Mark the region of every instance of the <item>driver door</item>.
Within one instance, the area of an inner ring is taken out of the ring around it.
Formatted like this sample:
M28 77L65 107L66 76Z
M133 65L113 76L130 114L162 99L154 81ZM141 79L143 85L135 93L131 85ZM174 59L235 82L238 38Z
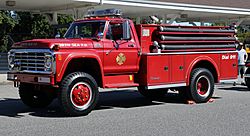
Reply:
M127 40L123 40L123 22L109 22L108 29L106 34L106 38L104 38L104 65L104 74L106 75L115 74L119 74L123 73L126 74L130 73L134 73L138 71L138 67L137 65L139 56L138 55L138 48L133 36L131 32L131 27L130 30L131 39Z

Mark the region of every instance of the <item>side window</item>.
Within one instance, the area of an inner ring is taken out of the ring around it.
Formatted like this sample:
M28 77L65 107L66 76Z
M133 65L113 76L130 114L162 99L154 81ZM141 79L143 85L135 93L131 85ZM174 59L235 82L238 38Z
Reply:
M103 38L103 32L105 27L105 23L99 23L101 24L97 27L99 28L96 28L96 33L95 31L94 36L100 36L98 37Z
M110 23L109 28L108 26L108 31L106 35L106 39L115 40L119 40L123 38L123 24L121 23Z
M69 35L67 36L70 38L76 38L85 37L89 37L91 36L92 28L91 24L85 24L83 25L76 25Z

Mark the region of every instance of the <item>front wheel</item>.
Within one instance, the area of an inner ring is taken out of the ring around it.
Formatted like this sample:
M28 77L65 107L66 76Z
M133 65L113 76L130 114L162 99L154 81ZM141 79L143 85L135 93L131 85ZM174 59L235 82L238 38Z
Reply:
M92 111L95 107L97 103L99 95L98 87L96 82L94 78L90 75L86 73L82 72L76 72L70 74L64 78L61 85L61 89L59 93L59 101L61 105L63 110L67 115L76 116L82 115L86 115Z
M214 80L213 76L210 71L204 68L196 68L191 72L191 76L189 90L189 95L196 103L200 103L207 102L212 96L214 92Z

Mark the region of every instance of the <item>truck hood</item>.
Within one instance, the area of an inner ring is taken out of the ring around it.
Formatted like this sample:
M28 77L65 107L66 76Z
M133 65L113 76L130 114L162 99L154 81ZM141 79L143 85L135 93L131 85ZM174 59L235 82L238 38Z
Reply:
M29 48L31 49L48 48L52 49L54 45L59 45L61 49L62 48L93 48L93 40L91 39L35 39L31 40L28 40L16 43L12 46L12 48L17 49L25 49Z

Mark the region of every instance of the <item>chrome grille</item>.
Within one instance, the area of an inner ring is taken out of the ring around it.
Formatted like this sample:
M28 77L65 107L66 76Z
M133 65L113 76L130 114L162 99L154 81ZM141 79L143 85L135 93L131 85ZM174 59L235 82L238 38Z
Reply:
M46 69L45 65L46 57L50 56L52 60L54 60L53 55L53 54L50 50L40 49L35 50L35 49L14 49L10 51L10 54L13 54L14 58L14 61L15 65L13 69L15 71L23 72L40 73L49 73L53 72L53 68L49 69Z
M26 52L22 53L17 52L16 54L15 52L15 61L20 62L20 66L19 70L22 71L26 71L24 70L31 71L44 71L45 69L44 65L45 61L45 53L30 52Z

